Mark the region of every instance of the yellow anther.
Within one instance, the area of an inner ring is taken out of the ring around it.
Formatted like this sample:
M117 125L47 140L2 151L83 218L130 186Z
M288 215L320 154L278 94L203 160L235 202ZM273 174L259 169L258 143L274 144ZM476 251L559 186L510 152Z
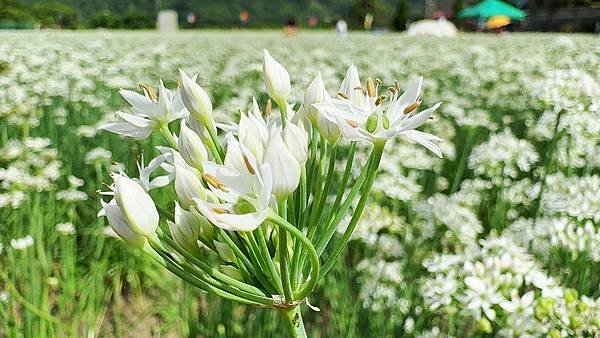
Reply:
M256 172L255 171L246 155L243 155L243 159L246 166L248 170L251 175L255 175Z
M222 208L216 207L212 209L213 211L214 212L220 214L229 214L230 212L229 210Z
M345 93L339 92L338 91L337 95L345 99L348 99L348 97Z
M142 90L146 96L150 98L153 101L158 101L158 97L156 92L154 88L153 88L149 85L145 83L139 83L138 85Z
M358 123L355 121L349 119L345 119L345 120L351 127L356 128L358 127Z
M265 107L265 115L269 115L271 113L272 109L272 103L271 99L268 99Z
M370 78L368 78L366 84L367 93L369 97L376 97L377 93L376 94L376 89L373 80Z
M375 102L375 105L378 106L386 99L386 96L382 95L380 96L379 96Z
M204 179L212 186L217 189L227 192L228 190L222 182L220 181L215 177L207 173L204 173L203 176Z
M404 109L404 114L408 114L415 110L416 109L420 106L422 101L416 101Z

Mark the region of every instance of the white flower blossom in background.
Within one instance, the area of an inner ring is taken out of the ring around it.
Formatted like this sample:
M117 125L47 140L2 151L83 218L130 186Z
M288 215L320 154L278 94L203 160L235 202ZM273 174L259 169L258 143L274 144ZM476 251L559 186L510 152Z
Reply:
M69 222L65 223L60 223L56 224L55 228L57 232L67 235L75 234L75 228L73 224Z
M13 249L18 250L24 250L26 249L34 244L34 242L33 238L29 235L26 236L21 238L11 239L10 244Z
M534 148L530 143L525 140L520 140L513 136L510 130L506 130L501 133L492 135L486 143L481 144L474 148L469 157L469 167L474 170L477 175L483 175L492 178L502 177L517 178L520 172L529 172L535 162L537 162L539 157Z

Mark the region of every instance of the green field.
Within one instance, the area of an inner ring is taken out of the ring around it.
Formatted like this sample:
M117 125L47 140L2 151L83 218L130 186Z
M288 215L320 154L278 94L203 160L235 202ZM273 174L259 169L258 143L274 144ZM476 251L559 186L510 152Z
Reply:
M138 82L157 86L161 78L167 87L175 90L180 68L191 74L198 73L198 83L209 92L217 122L234 123L255 97L262 108L268 99L262 75L262 50L266 49L288 69L292 83L291 103L302 104L306 87L320 70L329 93L335 96L349 64L356 64L363 80L370 76L389 86L396 79L402 89L421 74L424 78L422 96L424 108L442 102L433 119L419 129L441 137L442 160L418 144L399 138L388 143L371 199L343 257L308 298L321 312L301 307L309 337L490 337L595 337L600 330L600 44L596 35L522 34L499 35L463 34L453 38L408 37L398 34L353 33L343 39L332 33L302 33L290 38L278 32L184 32L167 36L149 32L0 32L0 337L148 337L153 336L266 337L283 335L283 324L275 311L241 305L199 292L117 238L105 219L97 217L102 192L111 181L109 173L120 169L137 176L136 161L149 161L164 142L159 134L145 141L123 138L98 128L128 106L119 94L119 88L138 90ZM175 192L170 188L152 194L155 201L172 211ZM356 162L365 162L369 149L363 144L356 153ZM346 143L339 153L347 154Z

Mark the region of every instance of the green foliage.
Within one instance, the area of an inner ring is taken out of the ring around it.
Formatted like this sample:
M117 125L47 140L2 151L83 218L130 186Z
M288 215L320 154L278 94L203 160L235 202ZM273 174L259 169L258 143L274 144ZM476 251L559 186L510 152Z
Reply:
M393 23L394 29L397 31L402 31L406 29L408 17L408 5L406 0L399 0L396 12Z

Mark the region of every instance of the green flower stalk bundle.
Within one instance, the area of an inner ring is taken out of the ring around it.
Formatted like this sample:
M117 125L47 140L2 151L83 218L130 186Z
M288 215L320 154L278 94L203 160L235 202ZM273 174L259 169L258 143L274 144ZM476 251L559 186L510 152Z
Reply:
M147 164L139 163L139 178L128 177L125 173L113 173L111 191L103 193L113 198L108 202L103 201L99 216L105 216L115 232L130 245L141 248L161 265L188 283L211 294L252 306L267 307L280 311L292 337L306 337L300 309L318 283L336 263L359 221L374 183L387 140L401 135L421 144L440 156L439 137L415 130L427 121L440 104L419 112L422 78L417 79L402 92L397 82L381 91L381 81L369 79L363 84L354 65L350 66L336 96L332 98L325 88L320 73L307 87L303 102L294 105L289 102L291 89L289 73L265 50L263 68L266 88L277 109L268 101L263 112L255 99L247 112L242 112L238 125L219 133L212 112L212 103L206 91L184 72L180 71L179 88L174 91L165 88L161 80L158 91L147 85L141 86L143 93L121 90L121 95L131 105L130 112L116 112L118 121L105 124L102 129L138 139L147 139L154 131L163 134L166 144L157 148L158 155ZM168 205L158 207L149 194L149 190L162 188L172 184L178 198ZM354 160L358 141L372 144L367 162L361 164ZM338 151L343 146L347 151L343 172L336 170L335 163L342 159ZM335 235L347 215L350 219L339 237ZM175 136L170 129L171 123L180 123L179 134ZM160 167L168 174L157 177L152 173Z

